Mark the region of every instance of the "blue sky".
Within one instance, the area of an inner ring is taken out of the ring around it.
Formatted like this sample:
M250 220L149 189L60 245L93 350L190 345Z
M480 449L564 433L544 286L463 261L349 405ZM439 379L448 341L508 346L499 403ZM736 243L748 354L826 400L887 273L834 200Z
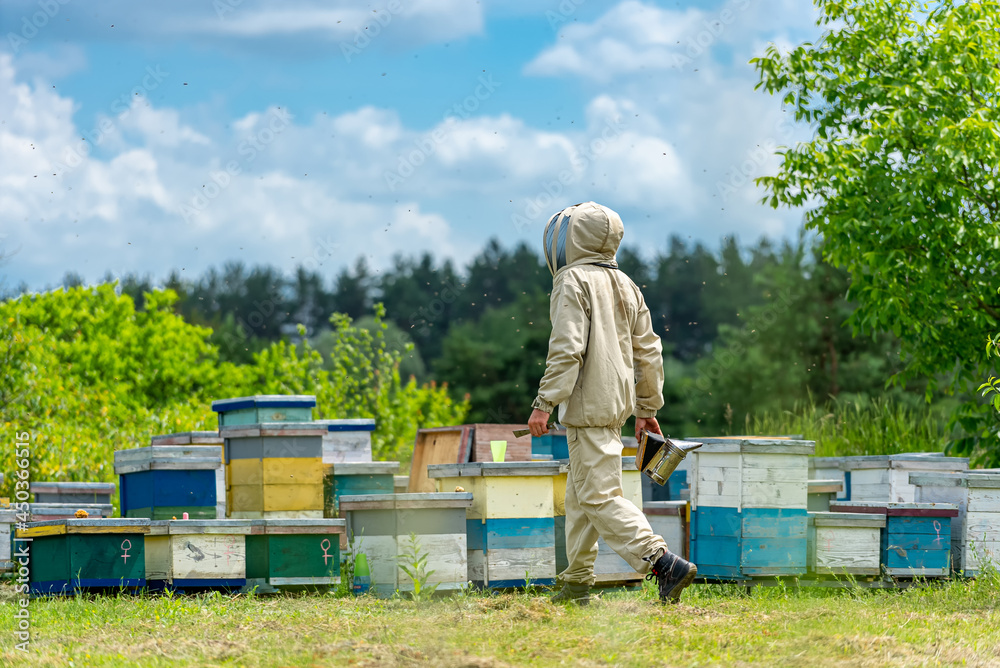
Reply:
M802 213L763 208L752 178L774 170L773 148L806 135L787 120L777 100L753 90L757 77L747 61L772 42L784 48L819 36L813 8L801 0L729 0L722 2L470 2L463 0L348 2L221 0L150 5L115 1L6 0L0 8L4 39L0 43L0 247L8 254L0 273L7 287L24 282L33 290L54 284L69 270L93 282L106 274L147 273L161 279L173 268L195 273L230 260L271 263L289 271L302 262L330 276L362 254L375 269L388 266L394 253L434 252L463 264L492 236L507 244L538 240L547 217L564 206L592 198L620 211L626 226L626 242L652 254L674 233L715 245L721 237L793 236Z

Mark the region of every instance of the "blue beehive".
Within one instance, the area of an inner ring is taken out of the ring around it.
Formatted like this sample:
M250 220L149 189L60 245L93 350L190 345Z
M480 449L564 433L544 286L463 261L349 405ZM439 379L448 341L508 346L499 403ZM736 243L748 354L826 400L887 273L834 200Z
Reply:
M567 431L564 429L550 429L548 433L540 437L532 437L531 446L532 455L546 455L551 456L553 460L569 459L567 436Z
M312 421L312 410L316 405L316 398L312 395L256 395L256 396L233 398L213 401L212 410L218 414L219 426L250 425L265 423L297 423Z
M810 441L756 438L714 439L700 439L705 445L690 456L691 534L691 558L697 564L700 576L710 579L735 580L766 576L790 576L806 574L808 532L807 511L808 457L816 446Z
M958 516L958 505L942 503L896 503L844 502L831 505L831 512L847 512L885 515L886 526L881 532L881 565L887 575L900 577L948 577L951 569L951 519Z
M203 443L180 445L158 445L157 443L182 441L187 434L165 436L154 439L152 446L116 451L114 455L115 472L119 477L121 516L163 520L182 517L186 511L191 519L214 519L225 517L225 482L222 455L222 439L215 432L213 437L201 437Z

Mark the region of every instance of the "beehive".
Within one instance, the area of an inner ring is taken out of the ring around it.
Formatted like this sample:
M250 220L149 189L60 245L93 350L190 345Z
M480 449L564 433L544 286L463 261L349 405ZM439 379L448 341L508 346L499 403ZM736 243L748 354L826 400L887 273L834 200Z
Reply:
M366 462L356 463L347 462L334 464L325 464L323 480L324 511L326 517L340 517L338 501L341 496L348 495L356 496L360 495L391 494L395 492L395 476L400 466L399 462Z
M839 492L836 500L844 501L849 500L847 496L847 486L845 480L845 472L843 466L844 457L819 457L811 456L808 461L810 480L833 480L838 481L841 485L841 491Z
M867 514L823 511L809 513L809 555L810 572L822 575L878 575L880 571L881 547L881 533L886 525L886 516L881 514Z
M167 520L173 517L181 518L186 511L191 519L213 519L225 517L225 472L221 445L154 445L118 451L114 455L115 474L119 475L120 509L122 517L143 517L154 520Z
M222 426L219 431L225 440L225 456L228 517L241 519L323 518L323 491L322 439L326 428L312 423L296 423L288 422Z
M914 472L958 472L968 470L968 458L949 457L939 453L905 453L907 454L847 457L842 458L842 466L844 470L846 491L845 497L850 501L884 503L913 503L917 497L915 487L909 483L909 473Z
M7 508L0 508L0 572L7 572L13 569L13 564L11 558L12 536L11 529L19 520L18 515L20 514L22 519L27 519L28 515L26 511L20 513L13 507Z
M312 410L316 405L315 395L258 395L253 396L219 400L212 402L212 410L218 414L219 426L252 425L267 423L300 423L312 421Z
M689 557L690 534L689 530L690 516L690 507L688 501L655 501L643 503L643 511L647 518L654 533L661 536L667 544L668 550L686 559Z
M23 528L16 529L16 538L31 539L29 561L30 592L34 595L51 594L61 595L72 594L79 590L114 588L142 588L146 583L144 548L144 537L151 527L148 519L64 519L29 523Z
M247 538L247 587L258 587L258 591L266 591L270 588L284 589L289 588L316 587L327 588L339 584L341 579L341 541L345 531L344 519L323 518L319 519L279 519L253 520L253 526Z
M327 431L323 438L323 464L350 463L363 463L372 461L372 449L371 436L376 427L374 419L326 419L314 421L326 427Z
M691 558L698 566L700 576L717 579L740 579L751 577L805 574L807 567L808 456L814 452L814 442L785 439L725 438L700 439L704 446L690 455L692 523Z
M957 473L910 473L909 482L917 487L917 501L924 503L949 503L958 507L958 515L952 525L952 568L969 576L978 575L984 563L991 563L994 567L1000 564L1000 471L971 471Z
M951 522L958 514L958 505L941 503L901 503L839 502L831 505L831 512L848 513L879 514L886 517L886 525L881 531L881 566L886 574L899 577L947 577L951 570Z
M533 458L537 455L545 455L549 456L554 460L568 460L569 456L568 451L567 430L553 428L546 434L539 437L532 437L531 442L531 453Z
M151 522L150 531L146 539L146 572L152 588L164 586L179 590L192 589L231 589L244 587L247 577L247 555L246 538L251 529L251 520L217 519L159 520Z
M474 496L467 513L468 557L468 580L480 586L495 588L525 587L526 578L536 584L547 585L555 582L554 479L560 472L559 462L474 462L460 465L433 465L428 467L428 476L436 480L439 491L452 491L459 485Z
M34 496L35 503L44 504L85 504L110 505L115 489L115 483L69 482L34 482L30 484L30 489Z
M466 492L426 493L347 495L340 498L340 513L346 521L346 536L354 555L365 553L369 565L372 591L380 596L391 596L395 591L408 592L414 591L414 582L401 566L412 566L415 556L426 555L426 584L440 591L457 590L468 582L468 544L466 513L473 503L473 494Z

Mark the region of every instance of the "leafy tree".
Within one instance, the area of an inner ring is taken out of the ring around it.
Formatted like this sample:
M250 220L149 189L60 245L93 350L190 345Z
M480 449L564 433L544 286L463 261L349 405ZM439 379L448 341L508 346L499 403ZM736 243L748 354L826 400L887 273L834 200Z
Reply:
M828 30L820 42L803 44L784 55L773 45L763 57L754 60L763 90L780 95L798 120L815 126L812 140L779 151L781 162L777 175L761 178L771 206L807 207L806 227L823 235L825 256L835 265L850 270L852 298L858 303L849 320L858 332L891 331L901 340L904 366L894 380L927 379L930 394L942 376L948 374L947 390L972 397L987 364L981 345L982 337L995 331L1000 320L1000 299L995 293L999 244L997 177L1000 160L1000 110L995 103L1000 84L1000 1L818 0L819 24ZM973 401L954 415L965 433L953 443L957 451L969 453L985 447L989 460L1000 464L1000 422L991 410Z
M371 294L373 279L364 257L359 257L356 262L352 273L345 268L338 275L335 281L332 302L333 307L330 312L336 311L347 315L352 318L359 318L368 312L371 306Z

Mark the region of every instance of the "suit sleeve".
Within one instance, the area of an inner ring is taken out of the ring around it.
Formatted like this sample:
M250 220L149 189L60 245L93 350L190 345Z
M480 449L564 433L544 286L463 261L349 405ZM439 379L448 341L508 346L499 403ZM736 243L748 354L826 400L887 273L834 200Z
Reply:
M552 414L555 407L569 399L577 383L589 339L590 313L587 297L580 287L564 279L553 290L550 300L550 318L552 325L545 371L533 407Z
M640 306L632 334L632 343L636 384L636 417L655 417L656 413L664 405L663 390L664 376L662 352L662 345L659 337L653 330L650 312L640 293Z

